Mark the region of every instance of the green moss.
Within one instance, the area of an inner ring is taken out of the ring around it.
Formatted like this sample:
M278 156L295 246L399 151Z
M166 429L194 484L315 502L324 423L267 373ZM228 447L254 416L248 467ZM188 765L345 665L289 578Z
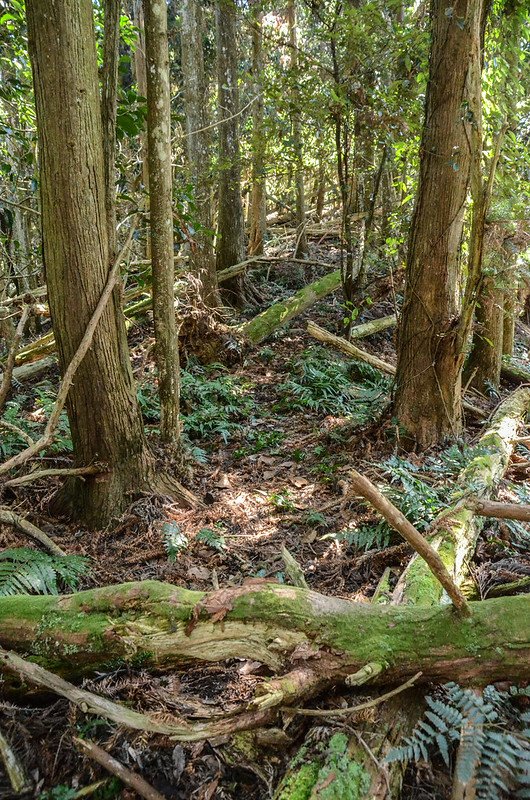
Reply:
M305 762L296 772L289 774L281 785L274 800L309 800L318 777L320 769L320 764L315 761Z

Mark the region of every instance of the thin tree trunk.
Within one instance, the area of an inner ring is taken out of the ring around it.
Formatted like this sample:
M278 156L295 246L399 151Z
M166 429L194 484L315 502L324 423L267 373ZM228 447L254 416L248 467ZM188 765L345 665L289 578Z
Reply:
M138 32L138 42L134 54L134 71L138 93L142 97L147 98L147 75L145 34L143 0L132 0L132 18ZM141 170L140 189L143 189L145 200L145 210L148 211L148 202L149 174L147 148L147 137L145 132L141 131L139 135L139 146L138 158L141 164ZM151 256L149 227L147 225L145 244L145 255L147 259Z
M181 31L181 61L186 122L186 151L188 176L194 190L195 212L200 229L195 233L190 255L190 261L193 272L199 278L202 298L205 304L211 308L217 308L220 304L212 236L213 222L211 199L211 186L209 174L211 163L210 143L211 139L208 127L208 100L204 66L203 37L203 19L201 3L197 0L182 0L181 9L182 26Z
M152 238L151 248L153 312L156 345L155 352L158 374L161 419L160 432L162 440L167 443L176 444L180 437L179 412L179 357L174 302L174 253L171 148L171 122L168 44L167 35L167 0L144 0L144 7L147 69L149 193L150 201L150 218Z
M243 210L241 194L241 172L239 138L239 105L237 27L237 6L234 0L216 0L217 59L218 81L219 131L219 201L216 264L218 271L227 268L244 260L246 251ZM243 279L238 275L223 287L223 293L232 304L242 306L244 302Z
M116 192L115 183L117 96L117 89L119 53L121 0L105 0L104 9L104 29L103 52L102 87L101 109L102 113L105 189L105 201L109 249L109 259L112 263L116 255Z
M296 0L288 0L287 9L287 19L289 31L291 92L291 117L294 158L294 169L296 204L296 245L294 254L295 258L304 258L309 254L306 230L306 204L305 195L303 149L301 113L301 103L300 94L298 89L299 71Z
M265 152L266 142L263 128L264 124L264 104L262 82L262 74L264 69L262 24L263 12L260 8L260 0L255 0L252 9L252 90L255 96L253 106L252 157L252 189L250 209L250 222L249 255L262 255L264 251L264 239L266 232L266 175Z

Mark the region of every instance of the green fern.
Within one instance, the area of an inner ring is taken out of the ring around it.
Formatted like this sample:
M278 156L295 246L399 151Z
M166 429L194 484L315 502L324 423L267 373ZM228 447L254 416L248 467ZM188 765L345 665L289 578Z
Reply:
M75 555L61 556L52 555L28 548L9 548L0 553L0 596L7 596L21 594L59 594L62 589L73 590L78 588L80 578L88 572L88 559Z
M494 686L487 686L482 695L451 683L443 688L443 696L426 698L427 710L410 737L406 738L403 745L390 751L386 761L430 761L433 748L439 752L448 767L454 746L459 742L459 750L455 768L455 778L465 786L475 780L477 799L482 800L499 800L506 795L530 799L530 712L519 714L512 701L520 692L499 692Z

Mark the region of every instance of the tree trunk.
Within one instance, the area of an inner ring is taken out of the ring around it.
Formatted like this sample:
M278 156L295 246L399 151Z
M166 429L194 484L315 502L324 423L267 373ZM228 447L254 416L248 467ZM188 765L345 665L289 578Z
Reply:
M301 100L298 88L299 74L296 8L296 0L288 0L287 9L287 19L289 30L291 94L291 118L294 156L294 170L296 205L296 243L294 255L297 258L304 258L309 254L306 231L306 208L304 178L303 145L301 119Z
M115 171L116 147L117 89L119 54L121 0L105 0L104 9L104 29L101 109L102 115L104 163L105 183L105 202L107 222L107 231L109 246L109 259L112 263L116 255L116 182Z
M471 618L461 619L450 606L409 607L360 604L285 585L259 583L222 589L206 594L155 581L147 580L83 591L69 596L17 596L0 598L0 646L36 657L40 664L67 678L79 678L114 662L131 663L141 658L144 668L168 669L187 663L241 658L261 661L277 674L300 666L300 653L304 653L304 668L316 674L315 687L341 681L369 664L379 664L383 667L369 683L376 685L400 682L421 671L420 682L456 680L462 683L485 684L498 680L518 681L527 677L530 652L530 597L526 595L470 603Z
M424 448L461 433L462 425L460 392L462 355L458 342L460 265L459 260L465 205L470 173L470 152L468 122L463 117L464 102L470 98L466 83L472 71L474 54L480 47L480 27L482 0L457 0L448 15L445 0L432 0L432 35L429 82L427 92L425 118L420 155L420 178L409 244L404 304L399 327L397 380L395 413L400 425Z
M264 239L266 232L266 167L265 160L266 141L264 131L264 105L262 81L262 74L264 69L263 48L263 35L262 28L263 12L256 3L251 7L252 41L252 90L254 95L253 110L252 149L252 190L250 212L250 222L249 255L262 255L264 251Z
M209 171L211 165L210 134L208 130L208 97L204 68L203 35L203 19L201 3L197 0L182 0L181 11L182 22L181 35L181 61L186 122L186 151L188 176L194 190L195 212L199 228L194 235L194 242L190 255L190 262L193 271L200 281L202 299L207 307L214 308L220 306L220 301L216 273L212 234L213 225Z
M237 30L237 6L234 0L216 0L217 59L218 81L219 133L219 202L216 263L218 271L227 268L244 260L246 251L245 242L244 220L241 193L241 172L239 138L239 116L238 63ZM244 305L243 277L237 276L224 285L223 293L232 304L239 306Z
M85 0L69 5L47 0L28 0L26 5L30 53L32 61L39 135L41 200L43 233L49 301L62 374L77 350L107 280L109 258L105 206L105 185L96 50L91 1ZM104 462L109 470L105 475L68 483L60 499L77 517L93 527L104 526L125 508L131 493L147 488L153 479L153 469L143 432L142 418L136 399L119 293L116 289L102 316L94 335L93 344L78 368L67 402L76 466L83 466L96 462Z
M179 357L174 302L174 254L172 180L171 119L168 42L167 37L167 0L144 0L144 10L147 68L147 101L149 190L151 235L153 315L155 336L155 355L158 372L158 388L161 412L160 435L164 442L175 445L180 438L179 407Z
M131 0L132 8L132 19L137 29L138 35L138 41L134 53L134 71L138 93L142 98L147 98L147 77L145 31L144 23L143 0ZM148 204L147 195L149 184L149 177L147 147L147 138L145 132L141 131L139 135L139 146L138 158L141 164L141 175L139 179L140 187L145 194L145 210L148 211ZM147 225L145 244L145 258L150 258L151 253L149 228Z

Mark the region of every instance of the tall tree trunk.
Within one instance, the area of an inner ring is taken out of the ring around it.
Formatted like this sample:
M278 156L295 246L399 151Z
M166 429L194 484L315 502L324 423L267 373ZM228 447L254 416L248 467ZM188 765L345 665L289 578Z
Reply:
M161 412L160 434L163 442L175 444L179 439L179 357L174 302L174 248L172 200L171 125L169 62L167 31L167 0L144 0L145 31L147 67L147 107L150 217L152 239L151 249L153 311L155 338L155 355L157 363Z
M244 220L241 193L241 172L239 138L239 105L237 27L237 8L235 0L216 0L217 61L218 79L219 133L219 202L216 263L218 271L245 260L245 239ZM240 275L224 284L223 293L232 304L242 306L244 302L243 280Z
M299 73L299 67L297 33L296 0L288 0L287 11L287 18L289 30L291 89L291 102L292 106L291 117L295 170L296 218L297 233L296 237L295 258L302 258L307 257L309 251L305 228L306 224L306 206L304 180L303 148L300 101L300 94L298 89Z
M109 258L105 205L105 184L96 49L91 0L79 0L71 5L53 0L29 0L26 4L29 46L33 70L39 138L42 222L49 302L62 374L79 346L107 280ZM136 399L119 293L117 289L104 311L94 334L93 344L79 366L69 393L67 406L77 467L99 461L106 464L108 470L104 475L68 482L60 499L69 505L76 517L95 527L105 525L126 506L129 493L148 488L153 478L152 462L145 440L140 412Z
M101 109L102 115L105 183L105 201L110 261L116 257L116 200L115 177L117 101L117 89L119 53L121 0L105 0L104 9L104 29Z
M147 94L147 78L145 32L143 5L143 0L131 0L132 6L132 19L138 31L138 42L134 54L134 74L139 95L146 98ZM148 159L147 152L147 138L145 132L141 131L139 135L139 141L140 145L138 155L141 166L141 176L138 181L145 194L145 208L148 212L148 202L147 195L149 184ZM150 231L147 225L145 244L145 257L149 259L151 254L150 243Z
M207 94L204 67L202 7L199 0L182 0L181 9L182 26L181 31L181 62L186 123L186 150L188 177L194 188L195 212L200 229L195 233L190 259L192 270L200 280L202 300L210 307L214 308L220 305L212 237L213 227L209 170L211 164L210 137L208 129Z
M265 150L266 142L263 128L264 124L264 103L261 77L264 69L263 50L263 38L262 25L263 13L260 8L261 0L254 0L251 19L252 25L252 79L254 99L253 108L252 153L252 187L250 211L250 225L249 252L250 256L263 254L266 229L266 179Z
M446 0L431 0L432 35L429 82L427 92L425 118L420 155L420 178L409 244L404 304L399 329L395 414L401 426L423 447L461 433L461 379L462 353L459 345L458 328L460 317L460 251L465 205L470 173L469 121L464 120L464 106L474 88L466 85L474 66L473 61L476 50L480 50L480 25L482 18L482 0L456 0L448 14Z

